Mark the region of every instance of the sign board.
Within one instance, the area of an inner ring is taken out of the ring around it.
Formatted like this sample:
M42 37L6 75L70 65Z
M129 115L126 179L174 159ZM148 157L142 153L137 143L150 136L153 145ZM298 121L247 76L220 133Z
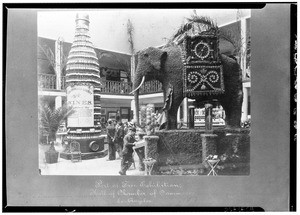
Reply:
M67 100L68 106L72 106L74 109L74 113L68 117L68 127L93 127L94 125L94 103L93 86L72 86L74 87L69 86L67 89Z
M224 126L225 124L225 111L221 108L213 108L212 112L213 118L213 126ZM195 120L195 126L205 126L205 108L196 108L195 111L194 122Z

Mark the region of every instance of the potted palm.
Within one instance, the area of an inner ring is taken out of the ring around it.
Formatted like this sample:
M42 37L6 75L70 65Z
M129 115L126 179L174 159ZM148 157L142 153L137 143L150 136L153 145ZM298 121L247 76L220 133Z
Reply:
M54 144L56 140L56 134L60 125L67 117L71 115L74 111L71 107L63 106L54 110L50 108L50 106L46 104L47 105L40 105L39 108L39 126L40 130L39 132L47 133L49 135L48 138L50 143L50 147L45 153L46 163L57 163L59 153L55 150Z

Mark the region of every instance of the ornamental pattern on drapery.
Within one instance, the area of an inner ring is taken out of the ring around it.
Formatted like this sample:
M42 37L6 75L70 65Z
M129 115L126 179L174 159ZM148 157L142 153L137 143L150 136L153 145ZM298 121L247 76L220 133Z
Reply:
M182 43L180 44L183 64L184 64L183 79L184 81L183 92L185 96L190 97L201 95L222 94L225 90L224 84L223 69L219 56L219 41L218 36L216 31L207 31L192 35L185 35Z

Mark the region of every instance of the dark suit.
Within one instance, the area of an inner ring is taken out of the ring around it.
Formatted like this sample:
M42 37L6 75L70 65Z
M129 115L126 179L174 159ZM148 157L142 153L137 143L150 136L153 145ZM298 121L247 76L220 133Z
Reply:
M122 173L125 174L127 173L125 172L129 169L133 162L133 158L132 158L134 142L136 141L134 137L129 132L124 138L124 145L122 153L121 170Z
M117 151L119 155L119 157L121 157L123 146L124 133L124 129L122 125L118 127L117 128L115 134L115 146Z
M113 139L114 139L116 130L114 124L113 126L112 124L107 126L107 134L108 150L109 160L115 160L116 158L116 150Z

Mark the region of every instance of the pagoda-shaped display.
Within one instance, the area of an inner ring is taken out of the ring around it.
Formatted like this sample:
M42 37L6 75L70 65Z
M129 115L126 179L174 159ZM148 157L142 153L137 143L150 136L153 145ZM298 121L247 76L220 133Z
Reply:
M92 43L90 40L89 29L89 15L85 14L76 14L76 25L74 41L71 47L67 61L66 74L67 96L67 105L73 107L74 113L68 117L68 138L69 142L76 141L80 143L81 152L85 153L96 152L102 150L102 141L100 141L100 135L101 131L100 122L100 111L101 107L100 102L100 87L101 85L98 59Z

